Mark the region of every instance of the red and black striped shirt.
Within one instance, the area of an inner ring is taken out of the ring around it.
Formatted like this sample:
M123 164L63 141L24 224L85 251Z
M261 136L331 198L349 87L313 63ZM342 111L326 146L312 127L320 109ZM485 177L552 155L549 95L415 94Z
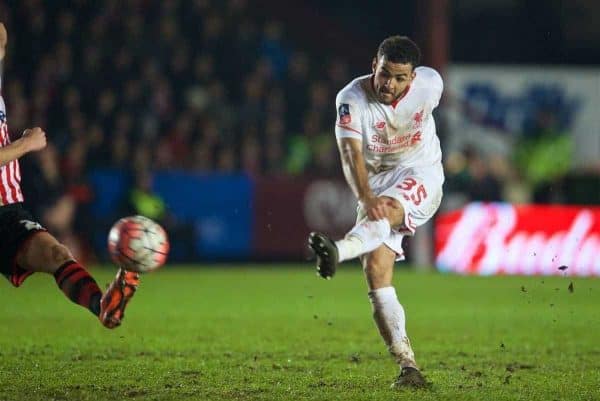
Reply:
M0 167L0 206L6 205L19 202L23 202L24 200L20 185L21 175L18 159L15 159L1 166ZM8 129L4 99L0 95L0 147L5 147L11 143L10 137Z

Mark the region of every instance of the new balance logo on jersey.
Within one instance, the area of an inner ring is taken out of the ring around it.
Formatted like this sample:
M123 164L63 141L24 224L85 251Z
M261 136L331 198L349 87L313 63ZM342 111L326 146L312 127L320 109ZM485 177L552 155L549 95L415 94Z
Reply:
M0 122L6 122L6 113L4 111L0 110Z
M32 231L43 230L43 227L38 223L33 221L27 220L20 220L20 223L25 226L25 229L29 231Z
M382 130L384 129L386 125L385 121L380 121L376 123L374 127L378 130Z

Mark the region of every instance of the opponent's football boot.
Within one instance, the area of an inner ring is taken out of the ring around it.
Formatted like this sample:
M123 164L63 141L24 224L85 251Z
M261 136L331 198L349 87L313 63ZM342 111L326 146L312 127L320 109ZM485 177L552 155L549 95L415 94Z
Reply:
M124 316L124 312L125 308L135 293L140 282L139 277L139 273L125 270L121 268L118 271L116 276L102 297L100 303L101 310L100 311L99 319L104 326L111 329L119 326Z
M338 249L334 242L324 234L316 232L310 232L308 240L308 244L316 256L317 261L316 266L318 275L326 279L331 279L335 273L339 262Z

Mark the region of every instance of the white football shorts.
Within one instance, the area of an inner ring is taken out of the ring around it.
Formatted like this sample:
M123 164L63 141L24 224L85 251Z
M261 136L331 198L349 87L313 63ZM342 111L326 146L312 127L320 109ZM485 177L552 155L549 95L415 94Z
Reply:
M397 260L404 260L404 253L402 246L402 240L405 235L413 236L417 228L427 222L439 208L443 193L444 174L441 163L432 166L407 168L402 166L373 175L369 179L370 186L376 196L387 196L398 200L402 205L405 211L404 222L401 227L392 230L391 236L383 243L398 254ZM367 215L360 202L357 211L357 223Z

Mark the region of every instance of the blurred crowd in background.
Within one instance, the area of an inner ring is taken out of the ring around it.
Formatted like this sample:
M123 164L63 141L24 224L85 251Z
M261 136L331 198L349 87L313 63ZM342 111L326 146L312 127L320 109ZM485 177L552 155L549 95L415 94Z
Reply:
M129 171L137 184L119 207L136 212L150 204L147 214L159 220L166 218L167 209L151 191L151 172L163 169L183 169L196 172L243 173L254 176L277 175L342 176L332 127L335 119L334 95L353 77L368 72L369 60L363 60L364 70L353 69L346 59L335 56L324 59L305 45L290 40L283 23L260 14L247 0L150 1L146 0L64 1L21 0L0 3L0 19L6 23L10 39L4 71L2 92L8 107L9 128L15 137L27 127L42 126L50 138L47 149L23 159L24 191L34 213L63 239L90 230L85 217L95 193L86 176L94 168L113 168ZM557 201L561 194L547 190L569 173L569 163L551 163L554 168L530 179L525 156L515 154L509 157L483 154L475 147L468 146L446 155L447 191L459 193L466 200ZM539 124L523 137L525 141L555 131L553 119L540 115ZM443 104L439 116L439 134L444 144Z
M61 156L65 179L70 183L80 180L87 170L98 166L137 170L176 168L226 172L243 171L250 174L326 172L336 170L331 128L334 111L332 104L335 93L350 77L343 61L333 59L323 63L286 42L284 26L276 21L258 21L248 16L247 1L149 1L57 2L48 7L40 1L18 1L15 8L4 7L3 15L8 15L10 39L4 95L8 100L11 128L15 133L32 124L43 126Z
M60 234L84 218L73 219L75 213L84 213L94 194L86 180L86 173L97 167L129 170L135 178L158 169L187 169L202 172L261 174L338 174L337 153L332 128L335 117L334 92L350 79L346 64L336 58L323 62L286 42L284 26L276 21L250 17L246 0L214 1L58 1L49 6L44 1L26 0L0 6L0 14L9 31L9 47L5 64L3 92L8 108L9 126L14 136L31 126L42 126L48 134L49 147L23 160L25 194L34 211L52 229ZM84 223L77 231L87 231Z

